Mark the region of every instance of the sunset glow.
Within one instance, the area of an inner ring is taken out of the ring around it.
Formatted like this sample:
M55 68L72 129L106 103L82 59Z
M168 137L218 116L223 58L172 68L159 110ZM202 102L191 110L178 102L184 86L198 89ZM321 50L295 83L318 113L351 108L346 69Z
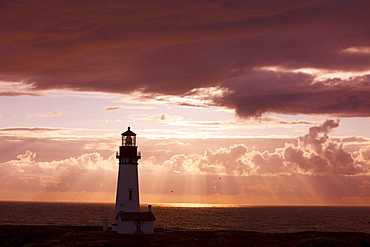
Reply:
M0 200L19 201L98 202L114 203L118 168L116 156L122 132L129 126L137 135L138 146L142 156L139 164L140 202L189 206L240 205L370 205L370 53L368 1L268 1L263 4L253 1L200 2L196 1L177 2L157 1L127 3L122 1L82 1L75 2L51 1L1 1L0 7L0 51Z

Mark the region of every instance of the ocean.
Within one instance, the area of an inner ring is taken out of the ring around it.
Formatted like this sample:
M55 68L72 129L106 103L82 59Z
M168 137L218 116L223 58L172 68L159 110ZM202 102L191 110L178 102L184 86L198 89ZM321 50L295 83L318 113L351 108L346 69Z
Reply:
M175 204L153 204L153 212L157 219L155 225L170 229L191 230L231 230L265 232L275 233L309 231L344 232L359 232L370 233L370 207L343 207L321 206L222 206L211 205L197 206ZM0 201L0 225L50 225L73 226L101 226L103 219L108 219L109 224L113 223L114 204L94 203L57 203L35 202L8 202ZM144 205L140 211L147 211Z

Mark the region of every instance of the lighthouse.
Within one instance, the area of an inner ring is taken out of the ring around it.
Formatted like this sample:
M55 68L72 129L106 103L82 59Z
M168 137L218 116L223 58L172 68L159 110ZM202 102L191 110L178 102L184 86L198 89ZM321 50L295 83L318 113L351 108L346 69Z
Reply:
M112 224L112 231L125 234L145 233L150 234L154 232L154 222L155 218L151 210L151 205L148 206L148 212L140 212L139 190L138 167L138 161L141 157L141 155L137 149L136 134L128 127L127 131L121 133L122 141L116 156L119 165L118 172L115 212L114 224Z

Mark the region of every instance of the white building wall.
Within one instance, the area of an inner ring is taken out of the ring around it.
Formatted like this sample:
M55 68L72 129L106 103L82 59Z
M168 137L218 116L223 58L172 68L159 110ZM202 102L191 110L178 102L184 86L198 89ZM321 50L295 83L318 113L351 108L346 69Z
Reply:
M154 221L144 221L143 223L142 230L144 234L153 234L154 232Z
M119 226L121 226L117 229L117 233L124 234L135 234L136 232L136 228L135 221L119 221Z
M136 224L141 224L141 229L142 233L147 234L153 234L154 232L154 221L143 221L139 222L133 221L123 221L119 220L117 225L118 225L117 233L124 234L136 234L137 227Z
M117 188L115 216L121 211L128 212L140 212L139 197L138 173L138 168L136 164L120 164L119 166ZM130 199L130 190L132 194Z

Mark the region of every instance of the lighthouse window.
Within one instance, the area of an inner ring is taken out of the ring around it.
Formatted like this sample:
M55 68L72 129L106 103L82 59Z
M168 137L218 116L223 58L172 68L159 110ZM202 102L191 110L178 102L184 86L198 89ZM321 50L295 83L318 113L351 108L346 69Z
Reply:
M133 200L133 188L129 188L128 191L128 200Z
M131 136L127 136L126 139L126 146L132 146L132 137Z

